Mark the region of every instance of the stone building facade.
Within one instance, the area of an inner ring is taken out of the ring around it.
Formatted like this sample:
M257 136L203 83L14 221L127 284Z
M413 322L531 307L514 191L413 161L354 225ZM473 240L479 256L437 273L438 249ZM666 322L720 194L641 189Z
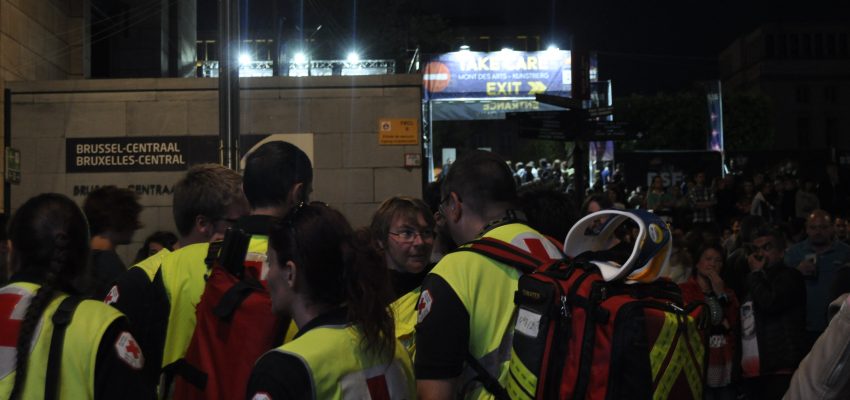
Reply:
M218 141L218 108L217 79L158 78L117 80L76 80L6 83L11 92L11 146L21 151L21 185L11 185L11 212L33 194L50 191L64 193L81 203L88 190L101 185L128 187L140 194L144 209L142 219L145 227L137 233L134 240L140 242L155 230L174 230L170 189L182 174L181 170L136 172L101 166L101 172L78 172L84 169L67 157L76 157L73 143L102 141L119 143L153 141L158 138L195 150ZM274 134L292 140L310 155L314 166L314 188L311 198L339 208L356 227L366 225L380 202L392 195L421 196L424 179L422 167L411 166L411 160L422 159L421 120L421 75L387 75L383 76L293 78L243 78L241 94L241 135L255 141ZM380 144L381 120L414 122L416 129L416 144ZM139 242L122 248L126 260L138 248ZM201 157L210 162L218 159L214 149Z
M805 150L850 149L850 60L850 24L768 23L734 41L719 55L719 64L724 90L755 91L765 94L773 100L773 124L776 130L775 148L783 150Z

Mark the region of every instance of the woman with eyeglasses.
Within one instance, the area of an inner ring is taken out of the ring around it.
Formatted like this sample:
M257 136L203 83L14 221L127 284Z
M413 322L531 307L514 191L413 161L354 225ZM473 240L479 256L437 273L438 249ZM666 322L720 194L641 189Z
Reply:
M422 281L433 266L430 260L435 236L435 219L429 208L422 200L409 197L392 197L383 202L373 216L370 229L373 245L383 257L391 279L393 294L392 308L396 327L396 336L405 347L412 358L415 353L415 325L417 321L417 307Z
M90 250L88 224L82 211L71 199L59 194L42 194L28 200L16 212L9 225L12 274L10 283L0 289L0 399L121 399L154 398L153 386L146 387L141 374L145 360L139 345L127 329L127 319L117 310L99 301L83 299L72 284L85 270Z
M269 266L268 283L273 312L291 316L300 330L293 340L265 354L255 365L248 383L247 399L347 399L376 398L411 399L415 397L415 383L410 359L394 335L393 317L387 305L391 296L388 275L378 255L370 248L356 239L352 228L341 213L324 205L315 203L296 207L272 227L269 238Z

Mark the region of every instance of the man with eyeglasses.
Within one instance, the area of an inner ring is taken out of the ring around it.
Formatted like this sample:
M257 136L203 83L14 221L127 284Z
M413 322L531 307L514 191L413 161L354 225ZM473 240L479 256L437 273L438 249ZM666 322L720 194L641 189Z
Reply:
M745 280L744 287L745 295L741 304L741 367L743 388L750 399L781 399L789 385L792 374L805 354L804 334L806 293L801 273L795 269L787 267L783 262L785 239L781 232L762 227L754 233L747 262L750 271Z
M827 326L828 305L835 298L830 298L832 285L836 280L836 275L840 268L850 261L850 246L835 239L832 221L830 214L823 210L813 210L806 221L806 228L807 238L801 242L791 246L785 256L786 265L795 268L801 272L805 278L807 314L806 328L807 334L807 344L810 348Z
M123 274L109 291L104 300L125 313L132 324L138 341L144 352L146 360L144 373L152 386L158 382L170 316L188 312L190 308L194 318L193 299L193 291L203 290L203 279L208 269L204 262L209 242L215 237L223 234L234 221L248 212L248 204L242 189L242 178L238 173L216 164L199 164L189 169L186 174L174 187L172 207L175 224L180 235L179 244L180 249L173 252L165 249L138 263ZM197 285L181 285L176 282L184 279L190 282L199 281ZM181 319L174 324L186 324L185 319Z
M510 357L514 309L513 297L518 285L519 271L510 266L469 251L460 251L446 254L424 279L418 305L418 323L416 327L416 356L414 363L419 398L424 399L452 399L462 395L469 398L486 398L490 395L475 378L477 374L467 360L474 360L494 378L504 383L508 374L507 367ZM439 211L445 219L448 230L456 243L464 244L483 237L492 238L515 245L541 258L562 259L561 250L543 235L528 226L516 206L517 201L516 184L504 159L491 152L475 150L458 159L449 171L443 183Z

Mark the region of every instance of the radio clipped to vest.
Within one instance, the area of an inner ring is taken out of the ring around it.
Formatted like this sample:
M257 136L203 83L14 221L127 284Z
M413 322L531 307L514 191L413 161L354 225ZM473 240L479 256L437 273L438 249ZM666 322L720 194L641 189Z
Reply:
M211 250L208 256L208 265L211 266L216 263L220 265L231 274L240 279L244 278L245 270L244 262L250 242L251 236L243 230L238 228L229 228L225 233L223 241L217 242L220 247L217 257L211 244Z

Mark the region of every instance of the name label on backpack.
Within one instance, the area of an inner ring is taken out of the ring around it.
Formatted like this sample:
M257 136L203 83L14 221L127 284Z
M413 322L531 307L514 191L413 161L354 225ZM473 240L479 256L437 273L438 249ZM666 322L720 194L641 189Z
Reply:
M519 308L516 323L515 330L529 337L535 338L539 335L540 322L542 315L523 308Z

